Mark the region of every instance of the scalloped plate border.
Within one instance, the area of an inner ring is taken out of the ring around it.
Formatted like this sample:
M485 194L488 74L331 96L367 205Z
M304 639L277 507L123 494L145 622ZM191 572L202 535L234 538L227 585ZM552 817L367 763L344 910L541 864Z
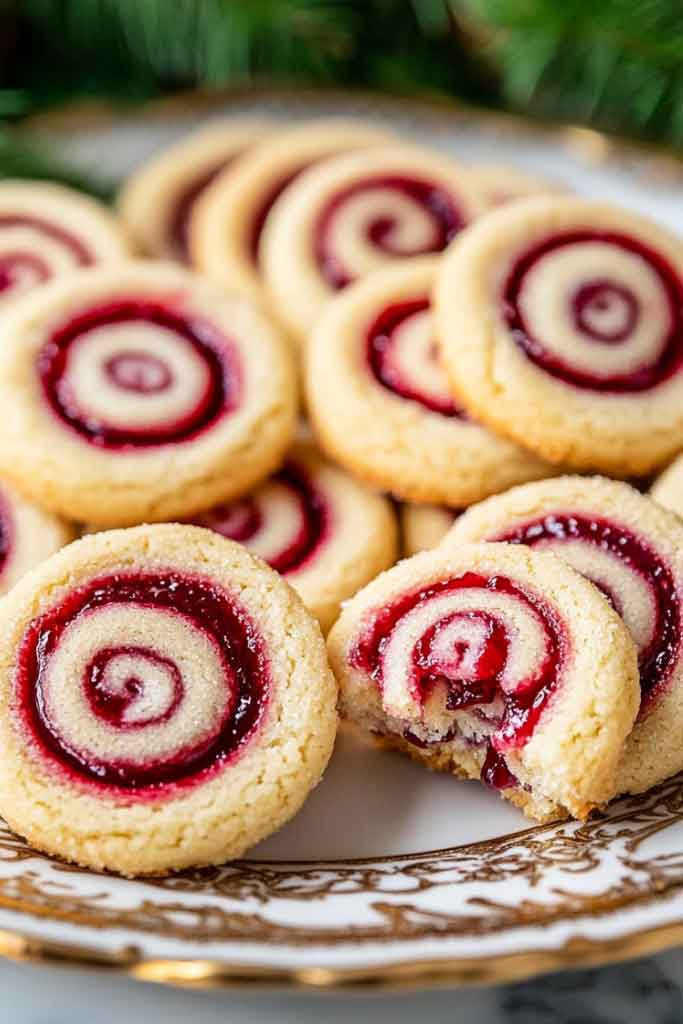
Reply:
M140 936L163 920L163 937L171 930L196 947L207 940L260 941L262 949L277 946L295 949L357 947L369 943L409 945L418 941L478 938L480 942L522 929L538 929L541 936L555 924L573 922L578 928L552 947L529 947L474 956L413 956L363 965L326 964L309 959L282 967L272 963L243 964L214 956L151 956L133 941L114 949L32 935L32 929L0 929L0 956L18 961L114 971L143 981L202 988L280 988L302 990L390 989L445 986L498 984L560 969L596 966L657 952L683 942L683 901L673 920L633 929L626 920L619 935L597 938L582 933L587 922L646 905L662 909L683 895L683 782L678 778L649 794L623 801L586 823L569 822L532 828L481 843L394 857L291 863L253 861L141 883L148 898L126 911L69 889L68 876L98 877L34 853L8 831L0 828L0 865L35 863L36 868L0 876L0 911L48 923L60 922L93 929L126 928L128 936ZM683 166L672 151L611 136L576 126L532 122L520 116L455 105L448 101L393 99L378 94L352 93L378 106L442 116L454 124L483 120L508 134L543 137L587 164L614 162L682 180ZM364 927L310 928L273 922L253 908L276 905L279 898L303 903L338 896L381 895L369 904L377 920ZM166 117L211 109L241 94L234 92L214 94L192 93L150 103L138 111L141 117ZM28 126L60 132L105 122L117 115L104 105L91 104L31 119ZM426 894L450 885L474 886L473 894L460 903L471 913L449 913L424 904ZM193 889L210 899L252 903L250 910L224 912L208 907L164 900ZM639 857L639 848L677 826L681 832L679 848ZM567 882L605 868L609 884L604 891L581 892ZM349 98L349 93L265 90L256 94L264 98ZM476 893L476 887L507 886L513 880L518 889L511 904ZM544 900L537 898L543 869L564 872L564 887L551 887ZM623 870L621 875L609 874L610 858ZM184 928L176 923L178 910L186 915ZM208 936L206 920L212 920L215 936ZM161 894L155 903L149 892Z

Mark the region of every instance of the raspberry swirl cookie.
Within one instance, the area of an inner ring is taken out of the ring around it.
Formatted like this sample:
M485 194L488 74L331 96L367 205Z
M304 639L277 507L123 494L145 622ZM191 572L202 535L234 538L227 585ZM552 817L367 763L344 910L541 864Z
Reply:
M258 300L266 299L261 281L260 248L263 229L271 209L277 199L306 168L327 157L358 148L390 142L392 136L374 126L355 120L334 119L309 122L276 132L254 147L211 184L193 209L189 229L191 259L196 266L215 277L231 290L238 290Z
M11 301L50 279L76 268L102 263L121 261L131 256L131 247L120 225L104 206L89 197L63 186L52 183L7 180L0 182L0 312Z
M232 165L237 156L247 151L250 146L264 138L272 126L265 120L236 120L209 124L148 160L128 178L118 198L118 209L131 234L143 252L155 257L179 259L185 263L188 258L188 226L195 203L219 174Z
M64 516L105 526L185 517L246 492L281 463L296 425L296 375L289 346L246 299L227 297L212 283L173 264L127 263L117 268L84 270L59 280L16 303L3 322L5 344L0 347L0 402L5 414L0 446L0 470L28 497Z
M443 506L403 503L400 508L400 521L404 556L410 556L437 547L447 534L455 521L458 514L456 510Z
M398 554L397 523L390 502L362 485L320 457L311 446L297 445L289 455L283 468L249 495L230 503L220 505L198 516L194 522L242 543L287 578L326 632L337 618L340 604L381 571L393 564Z
M638 476L652 471L680 450L683 439L683 287L683 243L646 219L617 208L568 196L523 200L492 212L458 240L442 264L436 288L436 318L442 350L455 394L474 416L551 461L579 469L594 469L617 475Z
M342 714L435 769L483 780L535 819L547 821L565 812L581 818L615 795L617 767L639 703L636 649L622 620L595 587L555 556L505 544L480 544L420 553L381 575L346 604L328 639L328 652L341 689Z
M75 538L76 532L72 526L26 501L12 488L4 482L0 482L0 594L6 594L26 572L35 567Z
M603 478L564 477L518 487L475 506L463 514L442 543L445 549L481 540L517 543L557 554L594 583L623 618L639 651L641 702L639 716L627 743L618 775L618 792L641 792L683 769L683 522L628 485Z
M241 546L191 526L158 525L93 535L71 545L24 578L2 604L0 658L0 811L9 825L38 849L96 869L107 869L133 876L222 862L236 857L289 820L319 780L330 755L336 731L336 689L319 629L289 585Z
M323 448L346 468L374 485L407 500L461 507L517 483L548 475L547 465L517 446L474 423L452 399L435 344L429 295L435 275L436 259L423 257L375 272L331 301L311 339L307 353L306 398L311 422Z
M301 175L274 206L264 231L262 246L263 273L275 310L296 339L305 340L330 297L372 271L411 257L442 252L461 229L485 210L485 202L470 173L444 155L412 145L396 144L333 157Z

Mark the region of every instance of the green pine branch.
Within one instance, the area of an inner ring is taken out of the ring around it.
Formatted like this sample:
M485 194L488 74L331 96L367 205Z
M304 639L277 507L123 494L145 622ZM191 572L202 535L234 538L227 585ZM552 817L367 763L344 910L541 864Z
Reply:
M596 4L581 0L455 0L454 10L484 38L483 49L499 75L501 98L507 105L544 116L589 123L637 135L661 138L676 143L683 143L683 9L675 0L601 0Z
M412 94L438 92L554 118L584 122L683 144L683 18L679 0L421 0L0 0L0 127L0 175L18 172L78 181L79 175L32 151L6 125L34 112L69 101L92 98L132 102L180 89L225 87L255 82L351 85ZM108 192L107 183L85 181L97 195Z

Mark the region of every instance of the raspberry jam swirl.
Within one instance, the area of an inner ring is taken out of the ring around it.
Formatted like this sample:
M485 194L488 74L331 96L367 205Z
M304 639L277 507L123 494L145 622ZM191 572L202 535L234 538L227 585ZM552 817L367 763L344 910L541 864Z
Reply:
M232 162L232 158L226 158L215 162L189 181L176 197L174 203L169 212L168 225L168 238L177 257L184 262L189 262L189 225L194 205L202 194L224 169Z
M99 577L76 589L27 627L20 647L15 682L14 703L29 744L38 750L47 767L86 789L144 799L199 784L234 762L257 730L268 700L270 685L268 663L262 637L238 601L208 580L171 571L150 573L134 572Z
M55 274L74 267L92 265L95 261L90 249L77 237L69 231L42 218L26 214L5 214L0 214L0 301L10 297L14 297L46 281Z
M417 722L431 733L429 742L446 742L458 732L464 718L476 721L478 730L490 748L482 773L482 781L501 786L505 776L504 753L524 747L562 679L569 648L569 637L556 610L534 593L509 578L469 572L457 577L438 581L405 593L373 614L349 654L349 663L370 675L381 689L384 712L396 720L406 722L408 731L415 730ZM515 784L510 773L506 785Z
M56 329L39 353L37 367L45 398L60 421L96 447L112 449L130 449L192 440L239 404L241 385L240 361L235 346L206 319L181 312L152 299L121 298L84 310Z
M322 210L316 222L314 243L315 259L322 275L332 289L340 289L389 260L440 252L465 225L465 219L455 199L443 186L431 181L400 175L383 175L362 180L336 194Z
M15 544L16 523L10 501L6 495L0 492L0 586L8 586L4 576L12 558L12 554Z
M533 363L552 376L575 387L612 393L635 393L658 387L680 369L683 355L683 289L677 272L661 254L633 236L610 231L580 230L554 235L518 256L506 280L502 295L503 317L517 345Z
M381 312L367 333L367 360L373 375L381 385L398 396L418 403L428 410L446 416L464 418L464 414L452 400L446 376L439 360L438 350L433 334L430 301L426 297L390 305Z
M195 524L211 529L233 540L243 543L248 549L262 558L281 574L292 574L307 567L326 540L332 527L332 516L327 500L302 467L290 461L282 470L249 496L236 501L218 506L193 520Z
M615 520L558 510L519 525L491 539L537 547L555 552L598 587L625 621L638 648L641 692L640 720L646 717L668 684L680 655L681 611L676 582L667 563L646 540Z

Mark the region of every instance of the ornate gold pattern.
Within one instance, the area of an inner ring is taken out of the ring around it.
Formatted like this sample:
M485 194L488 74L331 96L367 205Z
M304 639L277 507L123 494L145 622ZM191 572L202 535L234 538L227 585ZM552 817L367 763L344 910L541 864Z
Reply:
M545 926L589 916L594 917L648 903L683 886L683 849L655 857L640 854L642 843L683 821L683 785L681 778L669 781L647 795L619 802L608 814L583 823L570 821L533 828L494 840L449 849L376 860L283 864L250 861L140 882L145 896L131 908L108 903L106 875L100 890L92 894L82 892L75 877L82 871L35 853L6 829L0 831L0 864L26 864L28 869L0 877L0 907L20 913L95 929L125 929L132 934L161 936L191 943L250 941L266 945L311 946L342 946L371 941L388 943L444 937L482 937L528 926ZM307 903L362 895L373 914L372 922L313 926L273 919L272 910L278 902ZM496 883L523 881L532 892L552 868L561 872L566 883L537 898L516 899L511 904L493 896ZM415 902L415 897L437 889L452 889L474 883L491 888L491 897L450 898L454 911L438 910ZM611 884L601 892L581 892L572 887L572 880L599 867L610 856L619 870L610 872ZM224 906L225 901L263 907L263 913ZM51 865L48 877L27 866L36 861ZM186 895L202 898L186 902Z

